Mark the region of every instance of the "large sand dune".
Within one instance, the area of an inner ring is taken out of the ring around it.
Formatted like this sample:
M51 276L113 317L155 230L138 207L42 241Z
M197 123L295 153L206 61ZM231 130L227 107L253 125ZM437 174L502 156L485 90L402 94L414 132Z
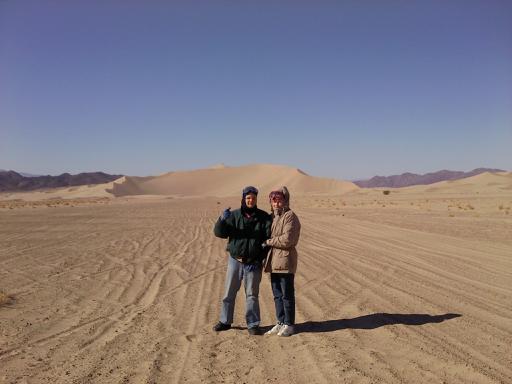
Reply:
M278 186L285 185L294 190L296 194L340 194L359 189L355 184L339 180L315 177L306 174L298 169L285 166L266 164L251 165L236 167L215 166L210 168L191 171L173 172L155 177L145 178L126 178L120 182L114 182L112 193L117 196L142 195L213 196L222 197L239 195L244 186L253 185L267 193Z
M512 236L512 194L495 185L486 192L451 191L448 197L443 191L392 190L388 196L380 190L361 190L344 195L296 197L292 202L304 226L299 246L300 262L296 278L298 334L288 338L247 336L243 314L243 289L238 296L234 329L216 335L210 328L217 321L223 289L226 262L225 241L213 237L212 226L224 206L237 206L240 198L118 198L101 205L29 209L0 209L0 290L13 297L0 306L0 383L185 383L454 383L503 384L512 382ZM274 322L273 300L267 278L261 284L262 325L268 329Z

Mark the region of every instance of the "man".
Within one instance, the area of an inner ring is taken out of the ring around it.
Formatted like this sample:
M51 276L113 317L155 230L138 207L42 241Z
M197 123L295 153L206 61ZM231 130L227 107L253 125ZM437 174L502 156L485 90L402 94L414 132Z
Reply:
M261 244L270 237L271 216L264 211L257 208L257 197L258 191L255 187L249 186L243 189L242 195L241 208L231 212L229 207L225 210L215 224L214 231L215 236L222 238L228 238L227 249L229 253L224 297L222 301L220 320L212 329L217 332L230 329L232 324L236 296L243 280L246 298L246 319L249 335L257 335L261 334L260 328L259 287L262 275L262 262L267 252Z

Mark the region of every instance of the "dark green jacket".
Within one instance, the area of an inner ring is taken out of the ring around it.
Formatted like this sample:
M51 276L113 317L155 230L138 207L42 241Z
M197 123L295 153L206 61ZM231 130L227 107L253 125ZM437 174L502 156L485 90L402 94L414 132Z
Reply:
M214 235L220 238L228 238L227 250L232 257L244 263L251 264L260 264L267 255L267 250L262 249L262 243L270 237L272 217L263 210L257 209L251 218L247 218L243 216L241 209L231 211L231 215L224 221L218 219L214 228Z

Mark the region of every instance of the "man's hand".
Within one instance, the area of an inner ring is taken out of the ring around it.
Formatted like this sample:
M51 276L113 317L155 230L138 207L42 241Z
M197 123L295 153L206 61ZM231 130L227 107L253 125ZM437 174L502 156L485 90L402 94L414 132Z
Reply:
M220 217L221 220L224 221L231 216L231 212L230 210L231 208L229 207L223 211Z

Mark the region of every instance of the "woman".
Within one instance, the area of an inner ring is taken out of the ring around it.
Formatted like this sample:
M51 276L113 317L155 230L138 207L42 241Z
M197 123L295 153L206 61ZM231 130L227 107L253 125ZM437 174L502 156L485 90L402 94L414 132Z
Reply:
M295 307L294 276L296 272L298 255L296 249L300 234L300 223L298 218L294 212L289 208L290 195L286 187L282 187L281 189L271 192L269 196L273 218L271 230L271 238L267 240L263 243L263 247L271 247L264 267L264 271L271 274L271 283L275 304L277 323L270 331L266 332L267 335L290 336L294 333L295 315Z

